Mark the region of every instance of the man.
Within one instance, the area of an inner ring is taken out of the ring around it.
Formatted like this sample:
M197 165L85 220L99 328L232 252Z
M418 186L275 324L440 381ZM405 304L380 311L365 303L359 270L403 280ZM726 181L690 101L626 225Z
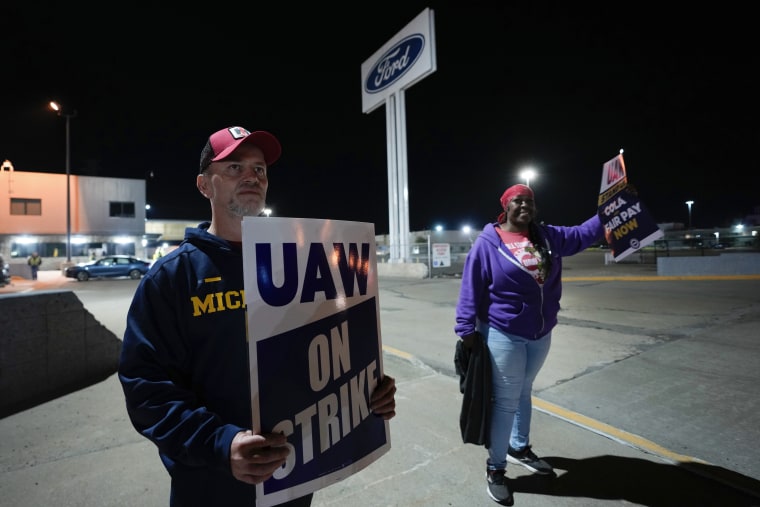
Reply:
M230 127L212 134L201 154L200 171L196 178L197 189L210 201L212 220L186 230L185 240L178 248L157 260L149 273L141 280L129 309L118 373L125 395L128 413L135 428L158 447L160 456L172 479L170 506L253 506L255 497L255 485L267 480L284 464L289 452L285 435L269 433L252 434L246 318L245 307L212 312L196 312L191 298L204 300L207 295L243 290L242 218L261 214L265 206L268 183L268 169L281 155L280 142L266 131L251 132L240 127ZM374 414L387 420L395 416L395 379L386 375L378 384L369 402ZM310 506L312 498L310 494L282 505Z
M36 251L28 258L27 262L30 267L32 280L38 280L38 271L42 262L42 259Z

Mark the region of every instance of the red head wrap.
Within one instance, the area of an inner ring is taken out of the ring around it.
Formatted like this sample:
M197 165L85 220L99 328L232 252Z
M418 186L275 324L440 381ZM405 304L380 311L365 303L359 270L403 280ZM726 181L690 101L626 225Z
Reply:
M516 184L506 189L500 199L500 204L505 211L510 201L520 195L525 195L534 200L534 194L531 188L522 184ZM498 217L498 222L503 223L507 214L503 211Z

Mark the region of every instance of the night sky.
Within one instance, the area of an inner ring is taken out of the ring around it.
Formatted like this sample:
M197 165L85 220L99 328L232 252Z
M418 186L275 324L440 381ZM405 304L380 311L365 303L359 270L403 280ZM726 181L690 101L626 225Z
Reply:
M385 106L364 115L361 105L361 64L428 6L435 12L437 71L406 91L410 229L421 230L440 224L451 230L468 224L479 230L499 214L499 197L507 186L520 182L519 169L531 164L539 175L531 182L542 221L569 226L595 214L603 163L623 149L629 179L658 223L688 222L687 200L693 200L692 219L694 227L726 227L737 223L760 206L757 149L760 141L756 26L749 4L727 2L666 13L657 2L558 3L558 7L512 2L468 2L466 7L449 7L453 2L377 2L375 6L258 6L259 2L239 3L100 3L93 7L60 2L58 7L26 2L24 7L2 5L0 160L10 159L17 171L65 172L65 121L46 107L54 99L78 115L71 119L71 174L145 178L151 218L208 219L210 208L194 186L200 152L210 132L232 125L273 132L283 144L283 157L270 168L269 203L275 215L374 222L377 234L388 233L388 193Z

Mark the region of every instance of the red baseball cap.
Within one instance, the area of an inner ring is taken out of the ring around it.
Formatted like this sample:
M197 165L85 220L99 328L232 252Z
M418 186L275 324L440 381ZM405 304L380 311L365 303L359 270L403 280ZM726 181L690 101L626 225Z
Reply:
M282 151L280 143L275 136L268 132L264 131L256 131L252 132L242 127L237 126L226 128L218 131L210 136L201 154L200 165L200 172L202 172L209 166L211 162L223 160L231 154L238 146L244 142L250 142L262 150L267 165L271 165L279 159Z

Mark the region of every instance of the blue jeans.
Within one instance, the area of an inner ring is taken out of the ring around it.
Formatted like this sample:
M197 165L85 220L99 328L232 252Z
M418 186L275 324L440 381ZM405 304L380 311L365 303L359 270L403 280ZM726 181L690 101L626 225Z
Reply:
M504 333L492 327L480 330L486 338L491 357L492 371L492 395L489 457L487 463L487 468L491 470L506 469L506 458L509 445L515 449L522 450L528 445L532 412L532 389L534 380L544 363L551 345L551 332L536 340L530 340L514 335Z

